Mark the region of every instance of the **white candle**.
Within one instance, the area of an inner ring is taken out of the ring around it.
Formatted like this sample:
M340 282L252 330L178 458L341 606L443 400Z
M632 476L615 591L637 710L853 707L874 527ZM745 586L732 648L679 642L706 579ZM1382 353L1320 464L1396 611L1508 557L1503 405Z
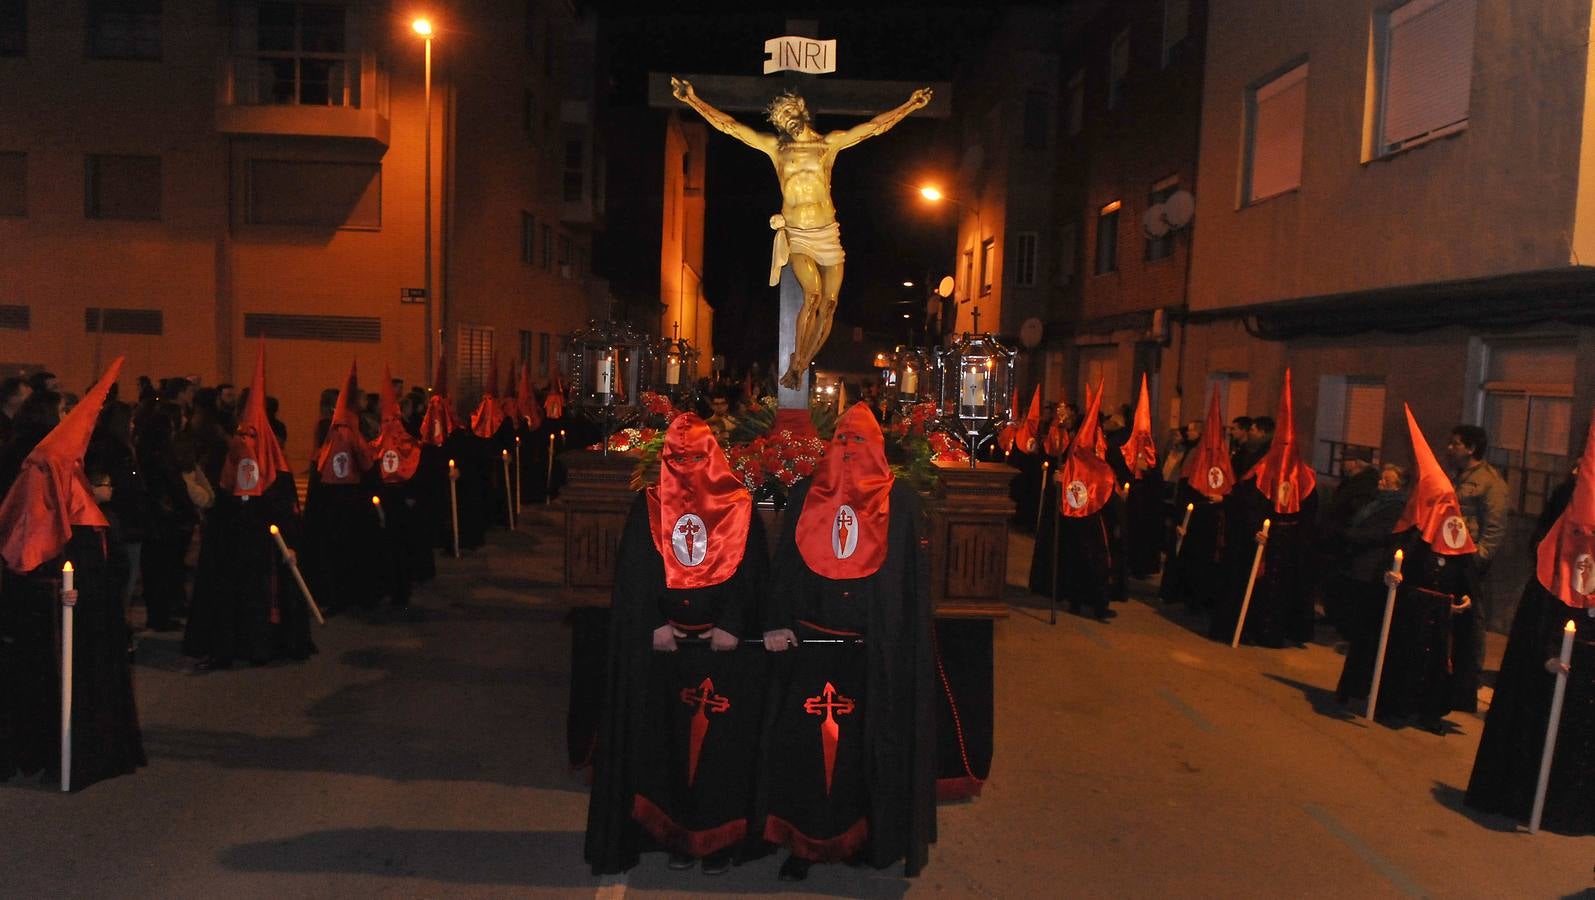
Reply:
M71 562L69 561L63 565L62 575L63 581L63 591L69 592L74 590L74 568Z
M1574 620L1568 620L1564 627L1562 643L1559 658L1560 666L1557 672L1549 719L1546 732L1534 801L1528 831L1536 834L1540 826L1557 736L1568 676L1567 668L1570 664L1576 625Z
M614 385L614 360L606 354L598 360L595 392L601 394L612 394Z
M918 378L917 369L910 367L905 369L902 379L901 391L905 394L912 395L917 394L917 380Z
M972 414L978 414L978 409L986 404L989 387L989 373L982 367L976 364L968 366L964 378L961 405L970 410Z
M666 360L665 375L665 383L674 387L680 383L680 361L678 357L674 355L669 355Z
M374 495L371 499L378 520L379 528L385 528L385 514L381 504L380 497Z
M1389 635L1397 592L1397 585L1393 582L1387 589L1387 593L1379 640L1368 698L1366 717L1370 723L1374 720L1382 676L1382 670L1388 646ZM1403 550L1397 549L1394 555L1390 575L1400 576L1404 558Z

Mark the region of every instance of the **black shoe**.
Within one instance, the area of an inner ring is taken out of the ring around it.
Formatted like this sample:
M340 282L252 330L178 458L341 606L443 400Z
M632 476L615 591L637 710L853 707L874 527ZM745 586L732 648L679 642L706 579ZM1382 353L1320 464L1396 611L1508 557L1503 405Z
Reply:
M696 857L688 854L671 852L667 864L668 868L672 870L682 871L691 869L697 861Z
M809 870L812 865L811 861L800 858L790 854L780 867L779 874L779 880L787 882L800 882L806 880Z
M702 865L702 874L713 876L727 873L732 868L732 854L728 851L722 851L703 858Z

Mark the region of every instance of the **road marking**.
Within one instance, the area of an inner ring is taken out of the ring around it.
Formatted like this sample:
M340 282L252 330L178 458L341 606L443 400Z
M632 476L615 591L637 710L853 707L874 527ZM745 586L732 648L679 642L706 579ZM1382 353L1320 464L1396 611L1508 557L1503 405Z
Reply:
M1401 892L1412 897L1428 897L1427 893L1400 869L1381 856L1325 810L1315 804L1303 804L1303 810L1329 832L1348 846L1370 866L1384 876Z
M1071 622L1076 630L1092 642L1105 649L1112 650L1113 648L1112 644L1105 638L1079 621Z
M1205 732L1210 733L1217 733L1218 729L1214 724L1201 715L1193 708L1184 702L1168 688L1159 688L1156 693L1177 710L1189 719Z
M622 900L626 894L627 877L624 873L617 875L607 875L602 877L595 896L596 900Z

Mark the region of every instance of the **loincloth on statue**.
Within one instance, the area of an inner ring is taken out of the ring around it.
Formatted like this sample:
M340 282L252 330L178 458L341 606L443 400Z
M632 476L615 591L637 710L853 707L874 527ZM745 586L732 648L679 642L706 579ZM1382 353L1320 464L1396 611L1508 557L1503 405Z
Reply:
M769 285L774 286L779 284L781 271L793 253L805 255L824 266L842 264L845 256L840 240L840 226L834 220L826 225L813 228L802 228L787 225L783 216L778 214L771 217L770 224L775 231Z

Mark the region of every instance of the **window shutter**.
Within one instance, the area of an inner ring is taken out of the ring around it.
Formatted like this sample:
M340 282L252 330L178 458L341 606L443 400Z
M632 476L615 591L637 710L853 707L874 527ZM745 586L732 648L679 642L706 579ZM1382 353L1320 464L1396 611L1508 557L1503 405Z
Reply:
M1345 396L1345 418L1342 438L1346 443L1372 447L1382 447L1382 430L1386 393L1385 385L1379 382L1347 380Z
M1476 0L1414 0L1390 13L1387 22L1381 144L1385 150L1395 149L1404 142L1468 119L1472 66Z
M1265 198L1300 186L1308 67L1305 63L1256 89L1253 100L1252 147L1248 200Z

